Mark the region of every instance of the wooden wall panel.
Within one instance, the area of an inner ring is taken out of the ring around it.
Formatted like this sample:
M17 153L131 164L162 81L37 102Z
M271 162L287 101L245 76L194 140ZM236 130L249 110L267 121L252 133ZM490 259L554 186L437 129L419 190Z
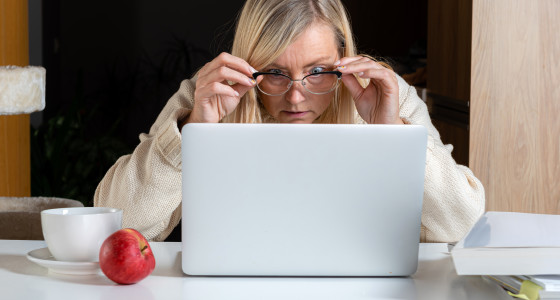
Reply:
M0 196L30 196L30 135L29 115L17 115L13 116L0 116ZM10 65L25 66L29 64L28 21L28 5L27 0L0 0L0 65Z
M472 0L428 0L428 31L427 66L428 70L427 81L428 92L448 97L459 101L468 102L470 95L470 76L471 68L470 64L471 54L471 28Z
M469 143L469 133L467 129L454 123L448 122L436 118L432 118L432 122L438 131L440 135L441 139L445 144L449 144L453 145L452 157L453 157L457 164L468 166L469 162L468 158L469 154L468 152L469 148L468 141Z
M486 190L487 210L496 210L560 214L560 117L560 17L560 0L473 0L473 18L471 88L469 165L484 185Z
M454 148L452 155L456 162L463 165L468 165L469 145L469 103L470 99L471 49L472 0L428 0L427 83L427 100L432 121L439 132L443 144L452 144Z

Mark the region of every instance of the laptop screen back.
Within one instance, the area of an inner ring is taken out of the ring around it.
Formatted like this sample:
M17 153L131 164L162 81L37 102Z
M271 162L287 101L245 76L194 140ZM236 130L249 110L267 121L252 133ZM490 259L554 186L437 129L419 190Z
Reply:
M426 155L426 130L423 126L407 125L305 125L282 124L188 124L182 130L183 201L182 206L182 266L185 273L191 275L290 276L405 276L415 273L417 266Z

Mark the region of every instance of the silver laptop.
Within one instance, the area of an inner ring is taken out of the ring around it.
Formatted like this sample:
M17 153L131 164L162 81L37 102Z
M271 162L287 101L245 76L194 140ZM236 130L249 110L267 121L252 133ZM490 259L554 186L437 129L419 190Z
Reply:
M185 274L203 276L407 276L413 274L417 268L426 157L427 131L422 125L309 125L285 124L189 124L182 128L182 268Z

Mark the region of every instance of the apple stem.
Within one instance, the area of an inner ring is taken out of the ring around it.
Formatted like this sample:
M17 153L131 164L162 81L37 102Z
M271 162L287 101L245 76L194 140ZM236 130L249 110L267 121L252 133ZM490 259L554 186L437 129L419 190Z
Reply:
M145 249L149 247L146 245L141 249L141 252L144 252Z

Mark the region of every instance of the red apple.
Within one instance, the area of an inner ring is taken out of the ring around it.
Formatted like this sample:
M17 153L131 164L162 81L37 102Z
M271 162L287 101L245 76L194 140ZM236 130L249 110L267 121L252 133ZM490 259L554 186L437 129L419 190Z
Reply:
M109 279L119 284L133 284L147 277L155 268L155 259L149 244L143 235L134 229L126 228L117 231L108 237L103 243L100 249L99 260L99 264L102 271Z

